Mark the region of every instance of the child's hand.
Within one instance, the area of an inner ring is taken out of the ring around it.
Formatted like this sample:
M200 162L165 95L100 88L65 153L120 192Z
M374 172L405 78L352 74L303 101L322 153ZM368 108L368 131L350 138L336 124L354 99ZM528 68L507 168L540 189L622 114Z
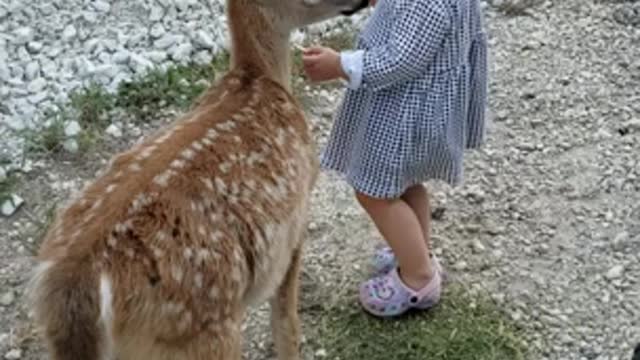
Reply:
M333 80L341 77L347 79L347 75L343 72L339 53L330 48L324 47L315 47L303 49L302 56L303 64L306 75L311 81L317 82Z

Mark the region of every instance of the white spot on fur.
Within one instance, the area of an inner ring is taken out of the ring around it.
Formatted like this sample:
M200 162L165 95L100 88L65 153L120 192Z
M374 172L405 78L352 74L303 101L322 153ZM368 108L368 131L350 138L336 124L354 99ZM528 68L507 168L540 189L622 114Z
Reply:
M181 169L185 167L186 163L184 160L177 159L173 161L172 162L170 165L172 168L177 169Z
M133 163L129 165L129 170L133 171L134 172L140 172L142 169L140 165L136 163Z
M208 294L210 299L212 300L216 300L219 296L220 292L218 288L216 286L212 286L209 290L209 294Z
M196 141L192 143L192 147L195 151L199 151L203 150L203 146L200 142Z
M128 222L124 222L126 223L117 223L115 226L115 231L119 233L123 233L130 229L130 223Z
M210 254L209 251L205 248L201 248L197 251L196 256L196 264L203 267L210 258Z
M207 138L204 138L200 141L206 146L212 146L213 144L213 142Z
M186 159L189 160L193 159L194 155L195 157L195 153L192 149L186 148L181 152L181 156Z
M225 121L225 122L217 124L216 127L218 130L225 131L229 131L236 127L236 126L235 122L231 121Z
M198 227L198 231L202 236L206 235L206 230L204 226L205 225L199 225Z
M207 132L206 137L211 140L215 140L219 135L219 134L216 130L212 129L209 129Z
M117 187L117 185L115 184L111 184L109 185L108 185L105 191L107 192L105 193L112 193Z
M217 230L211 233L211 241L216 242L222 239L223 238L223 234L221 231Z
M219 167L220 171L225 174L227 174L232 166L231 163L227 162L224 162L219 165Z
M182 269L176 265L173 265L171 269L171 275L174 280L179 283L181 283L184 277L184 273Z
M156 247L154 247L152 251L153 251L154 257L158 259L164 257L165 252L161 249Z
M210 179L206 178L201 178L201 180L209 190L213 191L214 189L213 183Z
M185 248L183 251L183 255L186 260L190 260L193 256L193 250L190 248Z
M103 200L102 199L98 199L98 200L94 202L91 208L92 211L96 211L102 204Z
M166 232L164 231L158 231L155 236L155 239L159 242L164 242L169 238Z
M215 183L217 191L220 193L226 193L227 189L227 185L226 184L221 178L217 177L215 179Z
M110 235L107 242L109 247L115 248L117 244L117 239L115 237L111 236Z
M157 146L153 145L150 146L142 150L138 156L137 155L136 159L141 160L143 160L151 156L154 151L156 150Z
M198 272L194 275L194 282L195 286L199 289L201 289L203 285L203 277L202 273Z
M161 174L155 176L153 180L153 182L162 187L167 187L170 179L174 174L175 176L175 172L171 170L167 170Z

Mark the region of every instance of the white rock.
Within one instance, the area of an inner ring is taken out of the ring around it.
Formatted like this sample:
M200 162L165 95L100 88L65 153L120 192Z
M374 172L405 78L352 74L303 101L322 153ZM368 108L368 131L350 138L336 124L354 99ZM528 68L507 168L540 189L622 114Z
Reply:
M153 6L151 10L149 19L154 22L158 21L162 19L164 15L164 11L161 7L157 6Z
M73 137L81 133L82 129L80 125L77 121L71 121L65 125L65 129L64 129L66 137Z
M36 61L31 61L33 62L28 63L25 69L25 76L28 81L31 81L39 77L40 68L40 64Z
M47 84L46 80L44 78L40 77L29 83L29 84L26 89L30 92L28 93L34 94L39 93L46 88Z
M110 124L105 131L107 134L111 136L116 138L120 138L123 134L121 128L115 124Z
M8 81L11 77L11 72L9 68L5 62L1 60L0 61L0 82L4 82Z
M199 46L208 49L214 48L215 47L215 43L213 39L208 33L203 30L198 30L194 37L194 42Z
M72 24L71 24L66 27L65 28L62 35L62 39L68 42L74 39L77 35L77 31L74 25Z
M13 349L11 350L5 354L4 358L7 360L16 360L21 359L22 355L22 351L19 349Z
M158 64L159 64L165 61L168 57L167 53L163 51L151 51L146 54L146 55L153 63Z
M63 144L63 148L67 151L71 153L76 153L79 151L79 147L78 142L74 139L67 139Z
M16 29L13 34L14 34L14 43L18 45L23 45L33 40L34 36L34 31L32 28L26 27L23 27Z
M620 278L623 275L624 271L624 266L620 265L617 265L609 269L605 276L607 279L611 280Z
M111 5L109 3L100 0L93 3L93 5L96 9L97 10L101 12L107 12L111 9Z
M167 34L166 35L159 39L154 42L154 46L159 49L166 49L170 48L176 44L180 43L182 40L182 36Z
M15 296L12 290L9 290L7 293L3 294L0 298L0 306L8 307L9 306L13 304L15 300Z
M36 41L32 41L27 44L27 48L32 54L38 53L42 50L44 46L41 42Z
M161 38L164 34L165 36L166 31L162 23L156 23L151 27L150 32L151 37L155 39Z
M191 54L193 50L193 46L189 43L184 43L182 44L177 46L171 49L170 53L173 59L179 62L184 62L188 61L191 56Z
M8 217L12 215L24 204L24 200L20 197L17 195L13 194L10 199L5 200L1 206L0 211L2 215Z
M153 67L153 63L142 56L138 55L139 54L132 53L130 59L130 65L135 72L138 73L143 73L149 69Z
M115 53L112 58L113 62L117 64L124 64L128 62L130 58L130 53L126 50L122 50Z

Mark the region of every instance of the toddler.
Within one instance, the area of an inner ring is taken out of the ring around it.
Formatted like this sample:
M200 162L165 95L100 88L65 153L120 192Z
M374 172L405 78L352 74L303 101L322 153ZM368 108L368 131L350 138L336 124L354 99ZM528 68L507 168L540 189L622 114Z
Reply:
M342 173L355 191L356 197L389 246L378 251L374 258L374 276L360 286L360 300L365 310L377 316L386 317L400 315L411 309L429 309L440 301L443 269L430 251L430 210L428 192L422 184L429 180L441 180L455 187L463 179L463 151L478 147L483 143L487 90L487 43L479 0L378 0L372 14L358 38L355 50L338 52L326 47L313 47L303 50L303 62L306 75L312 82L342 79L348 84L345 97L339 108L328 143L321 160L322 168Z

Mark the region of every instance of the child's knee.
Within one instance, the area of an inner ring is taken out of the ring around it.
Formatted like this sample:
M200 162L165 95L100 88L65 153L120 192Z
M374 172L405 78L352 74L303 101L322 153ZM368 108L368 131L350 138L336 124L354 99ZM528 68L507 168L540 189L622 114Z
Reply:
M356 198L358 202L363 208L368 209L373 209L389 205L391 201L390 199L376 198L356 191Z

